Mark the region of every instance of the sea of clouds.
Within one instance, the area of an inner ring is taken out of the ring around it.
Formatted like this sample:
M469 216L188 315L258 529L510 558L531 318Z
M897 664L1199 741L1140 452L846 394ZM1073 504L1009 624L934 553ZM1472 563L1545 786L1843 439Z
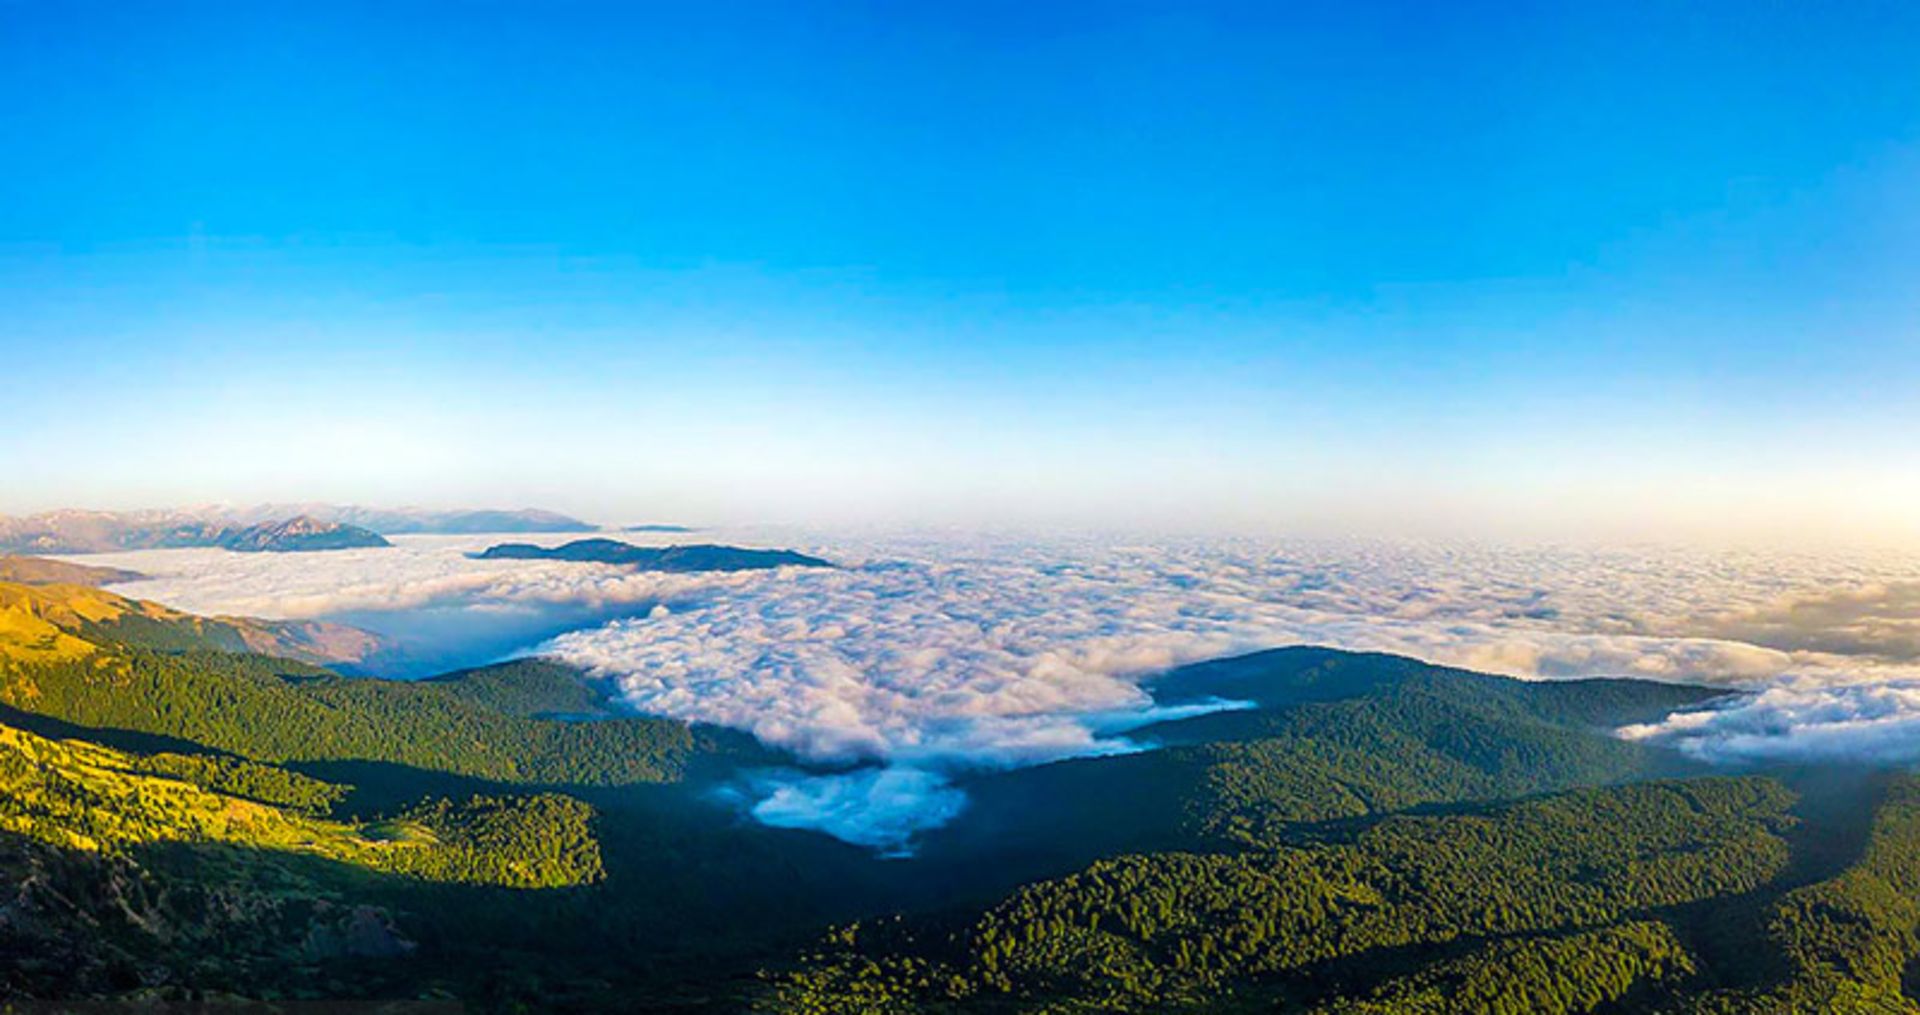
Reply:
M535 651L558 656L612 682L637 711L734 726L813 761L873 765L828 775L775 774L743 790L743 806L767 824L818 828L850 841L898 851L916 832L951 819L965 804L949 778L958 771L1138 749L1125 732L1158 717L1138 678L1182 663L1278 645L1309 643L1388 652L1526 678L1620 675L1704 682L1752 692L1620 733L1726 762L1809 756L1915 761L1920 730L1920 556L1342 542L848 535L748 529L700 534L704 540L796 548L841 562L841 568L697 575L650 574L591 564L470 559L487 537L398 537L395 548L279 555L192 549L86 557L154 576L117 590L201 613L343 620L387 634L407 652L399 676ZM625 533L635 543L689 538Z

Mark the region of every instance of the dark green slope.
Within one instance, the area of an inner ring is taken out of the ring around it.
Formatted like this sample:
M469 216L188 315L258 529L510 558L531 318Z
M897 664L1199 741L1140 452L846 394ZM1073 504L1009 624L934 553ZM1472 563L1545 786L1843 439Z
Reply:
M1126 849L1217 848L1282 841L1306 826L1432 804L1507 798L1558 789L1698 772L1672 753L1613 738L1610 729L1712 697L1710 689L1621 680L1531 683L1438 667L1399 657L1302 648L1278 650L1179 669L1149 685L1159 704L1174 705L1217 698L1258 703L1256 707L1154 725L1132 734L1134 741L1162 748L1124 756L1075 760L969 780L970 808L964 820L929 837L922 854L928 859L989 858L983 865L1027 877Z
M832 921L884 906L896 876L868 852L819 836L754 826L712 797L708 779L772 757L743 734L636 716L567 722L538 716L608 709L603 691L571 668L528 660L410 684L348 678L285 659L215 650L197 625L160 617L123 644L102 625L59 614L71 635L31 654L0 653L0 726L52 736L78 757L116 757L113 774L75 763L49 776L31 754L0 760L32 797L9 790L0 812L0 997L196 999L204 992L271 998L458 996L485 1010L607 1010L618 997L673 998L668 1007L734 1011L752 968ZM256 804L280 808L272 825L230 821L225 811ZM141 837L153 827L169 831L164 842ZM320 850L303 829L324 829ZM228 828L218 839L195 829Z
M769 550L709 544L644 547L604 538L578 540L553 548L521 543L497 544L474 556L478 559L548 560L601 563L628 566L643 571L686 573L717 571L724 572L792 567L831 568L832 562L789 550Z
M456 699L507 714L531 718L605 718L620 714L605 687L585 677L579 670L551 659L527 658L436 676L421 683L441 687Z
M968 1010L1212 1010L1237 999L1265 1006L1287 998L1303 1004L1353 972L1336 964L1376 953L1384 970L1423 952L1447 960L1462 943L1501 941L1630 923L1670 907L1753 891L1787 868L1791 793L1768 779L1711 779L1588 790L1456 815L1394 816L1337 841L1225 853L1167 852L1102 860L1073 875L1027 886L976 915L947 921L882 921L843 930L796 970L775 980L768 1010L829 1012L938 1010L949 1005Z
M769 757L748 735L678 721L613 714L602 691L577 672L545 662L525 661L418 682L348 678L312 664L235 650L234 640L258 621L211 621L75 586L27 587L0 585L0 592L12 591L0 618L0 705L109 738L131 734L162 738L271 763L386 765L497 782L554 785L613 785L680 782L708 764L719 768ZM602 721L580 722L540 717L550 712L592 712Z
M116 646L103 657L61 663L13 663L0 676L0 703L88 728L131 731L174 738L260 760L292 763L379 762L503 782L602 785L676 781L689 775L705 757L762 755L749 738L718 729L691 727L681 721L630 717L588 722L536 719L495 709L443 682L408 683L341 677L324 670L270 657L214 652L167 653Z
M1595 679L1560 681L1524 681L1431 664L1400 656L1303 646L1271 650L1180 667L1145 684L1160 705L1177 705L1216 699L1254 702L1263 711L1316 702L1330 702L1400 693L1431 692L1461 703L1568 726L1611 727L1663 717L1669 712L1724 693L1709 688L1641 680ZM1237 713L1228 713L1190 722L1231 724ZM1221 732L1211 732L1205 739L1222 739Z
M755 965L811 936L823 922L884 907L900 875L866 851L819 836L745 823L712 789L738 766L790 762L735 732L616 713L603 688L574 669L529 659L413 683L344 678L317 666L230 650L222 625L124 600L65 595L0 618L0 722L69 743L107 743L131 752L127 775L200 787L395 842L381 871L303 853L290 833L271 851L187 838L162 844L109 844L102 853L60 847L62 833L91 831L88 781L63 811L0 809L0 822L30 819L51 841L22 843L18 890L31 893L31 920L0 924L0 985L14 969L24 984L3 996L115 997L148 990L176 1000L206 989L249 996L409 997L439 991L493 1006L547 1008L577 996L576 1011L607 1010L610 982L725 1012ZM49 938L76 941L71 977L38 962ZM529 892L486 884L548 883L559 869L592 886Z
M1298 648L1175 670L1152 686L1162 703L1227 698L1258 706L1163 724L1139 733L1167 746L1141 754L1068 762L969 781L975 805L955 826L931 837L920 862L986 894L956 904L849 924L769 974L763 1009L798 1012L1312 1011L1333 1013L1920 1012L1920 779L1845 769L1799 769L1739 778L1712 777L1665 751L1612 738L1611 729L1704 701L1717 692L1634 681L1518 682L1387 657Z
M1702 1013L1840 1013L1846 1015L1920 1012L1920 778L1905 774L1886 779L1870 778L1878 797L1860 854L1830 876L1790 889L1767 905L1757 951L1770 961L1740 971L1760 983L1736 989L1706 991L1674 1003L1674 1011Z
M1169 851L1118 856L1019 889L986 906L847 924L768 976L761 1009L786 1012L1306 1012L1381 1015L1657 1012L1730 1015L1920 1013L1920 776L1869 771L1801 769L1772 776L1716 777L1604 787L1431 814L1402 814L1325 829L1296 843L1205 852Z

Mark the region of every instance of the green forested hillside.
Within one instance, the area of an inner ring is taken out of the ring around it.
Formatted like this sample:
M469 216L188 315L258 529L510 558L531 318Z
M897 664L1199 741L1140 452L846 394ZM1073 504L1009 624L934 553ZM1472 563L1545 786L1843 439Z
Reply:
M774 967L762 1007L780 1011L1266 1011L1507 1013L1621 1011L1911 1011L1919 916L1920 780L1861 772L1781 773L1787 779L1711 777L1675 756L1606 736L1608 730L1707 699L1712 691L1620 680L1527 684L1392 658L1298 648L1176 670L1155 686L1162 701L1240 699L1257 707L1164 724L1138 734L1166 746L1134 756L1073 761L974 781L976 812L930 841L923 860L957 864L982 853L1027 874L1082 861L1074 873L1040 879L980 908L863 921L837 929L796 965ZM1852 809L1873 812L1872 836L1850 854ZM1529 797L1573 785L1606 787Z
M1745 990L1709 993L1687 1004L1687 1011L1759 1013L1771 1012L1920 1013L1915 987L1920 967L1920 777L1903 776L1890 781L1874 814L1867 842L1858 860L1831 877L1787 892L1769 908L1764 937L1769 954L1778 960L1766 970L1769 985Z
M259 621L208 621L78 586L25 587L0 584L0 704L87 728L157 735L274 762L377 762L506 782L606 785L678 781L704 756L758 756L750 737L668 720L609 716L601 698L578 674L545 663L529 662L414 683L346 678L311 664L230 649ZM598 713L608 721L566 722L534 717L546 713Z
M512 715L531 718L584 718L607 717L617 714L605 690L582 678L579 670L548 659L528 658L447 674L422 683L442 688L454 699Z
M1168 702L1218 697L1257 702L1257 707L1150 726L1133 734L1135 741L1165 746L1130 756L1069 761L972 780L969 819L933 835L923 851L931 857L990 851L1033 871L1124 850L1260 845L1280 842L1312 825L1436 803L1499 799L1565 788L1702 772L1671 753L1605 735L1616 726L1702 700L1712 692L1636 681L1523 682L1434 667L1399 658L1290 648L1177 670L1153 687Z
M1606 927L1494 941L1461 958L1436 962L1414 974L1390 980L1361 997L1336 999L1314 1009L1320 1015L1445 1015L1456 1012L1482 1012L1496 1015L1556 1015L1624 1007L1623 1000L1672 988L1698 969L1670 927L1657 921L1634 921Z
M365 631L320 621L270 621L239 617L208 618L186 614L155 603L131 599L92 587L93 582L49 583L35 581L30 573L0 579L0 659L56 661L88 656L103 643L171 651L200 650L267 654L322 665L358 665L386 651L379 639ZM62 578L85 578L86 570Z
M0 998L456 998L477 1011L1084 1012L1551 1013L1917 1012L1920 925L1920 778L1881 772L1811 769L1726 776L1609 731L1705 700L1713 691L1632 681L1519 682L1383 656L1293 648L1175 670L1149 685L1162 705L1226 698L1248 706L1134 731L1138 752L956 778L969 806L901 861L814 834L759 826L738 810L744 771L784 759L735 734L620 714L603 689L556 662L530 659L414 683L351 679L307 663L232 649L231 626L68 585L0 595Z
M836 946L781 982L774 1005L779 1010L857 1011L841 1002L842 995L914 1003L1002 998L1148 1010L1172 1002L1198 1007L1246 991L1262 992L1259 978L1365 954L1476 940L1501 940L1612 924L1669 907L1744 893L1772 880L1787 866L1790 793L1771 781L1718 779L1581 791L1467 814L1390 818L1339 842L1222 854L1164 853L1103 860L1072 876L1030 885L951 931L887 924L850 927L829 941Z
M1797 793L1771 777L1713 778L1583 790L1458 813L1391 817L1322 842L1221 853L1159 853L1102 860L1072 875L1027 886L981 911L868 920L838 928L797 964L772 973L762 1008L793 1012L1299 1010L1330 1013L1735 1012L1914 1012L1920 934L1920 777L1858 774L1872 818L1868 841L1831 876L1805 884L1796 877L1796 852L1824 852L1837 829L1807 824Z
M522 887L558 886L591 882L603 873L591 830L592 808L569 798L551 795L497 799L477 798L457 807L446 801L416 808L390 821L357 827L307 812L335 788L288 773L283 781L265 777L269 767L243 762L200 767L171 754L149 758L75 741L56 741L0 725L0 829L53 845L84 850L120 850L157 843L220 844L319 857L368 870L404 873L429 880ZM303 797L304 809L285 808L208 787L235 783L257 785Z
M444 684L348 678L270 657L214 652L171 653L109 644L84 660L0 664L0 703L86 727L161 735L275 762L375 761L506 782L601 785L672 781L682 778L703 752L754 752L750 740L721 731L696 729L678 721L629 717L591 723L533 719L482 706Z

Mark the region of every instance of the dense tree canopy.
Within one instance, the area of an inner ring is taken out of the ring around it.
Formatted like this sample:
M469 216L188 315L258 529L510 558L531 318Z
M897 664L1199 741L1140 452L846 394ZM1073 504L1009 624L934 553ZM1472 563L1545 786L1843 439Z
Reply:
M1151 684L1162 703L1230 697L1255 707L1153 726L1135 735L1158 749L961 778L970 806L907 861L743 819L736 804L742 771L783 759L734 734L623 714L590 679L554 662L527 660L414 683L350 679L311 665L234 649L246 622L207 622L74 587L40 586L0 607L0 966L0 997L456 997L480 1010L878 1012L1298 1011L1345 1015L1659 1011L1685 1013L1920 1012L1920 777L1819 767L1728 777L1608 731L1709 698L1708 690L1618 680L1526 684L1389 657L1297 648L1188 667Z

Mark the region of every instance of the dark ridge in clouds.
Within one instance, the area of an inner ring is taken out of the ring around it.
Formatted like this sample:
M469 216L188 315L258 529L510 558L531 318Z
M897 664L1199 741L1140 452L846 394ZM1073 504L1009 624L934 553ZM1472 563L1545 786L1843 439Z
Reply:
M711 544L673 545L662 547L643 547L605 538L575 540L554 548L522 543L506 543L492 546L473 556L482 560L549 560L614 564L642 570L683 573L772 569L782 567L833 567L830 561L785 549L761 549Z

